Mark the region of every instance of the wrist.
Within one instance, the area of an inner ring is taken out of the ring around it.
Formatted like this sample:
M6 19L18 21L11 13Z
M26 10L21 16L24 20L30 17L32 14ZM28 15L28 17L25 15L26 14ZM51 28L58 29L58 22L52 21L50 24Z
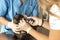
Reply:
M41 26L42 24L42 19L38 19L38 25Z
M44 24L44 20L42 18L42 22L41 26L45 25Z
M26 31L28 34L32 28L33 27L28 27Z
M7 26L10 28L12 27L12 22L8 22Z
M8 22L7 26L10 26L11 22Z

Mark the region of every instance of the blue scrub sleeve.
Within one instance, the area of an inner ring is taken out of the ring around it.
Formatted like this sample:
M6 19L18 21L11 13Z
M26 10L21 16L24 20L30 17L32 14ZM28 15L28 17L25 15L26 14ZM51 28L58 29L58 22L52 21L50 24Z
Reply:
M0 16L4 16L6 14L7 6L6 1L4 0L0 0Z

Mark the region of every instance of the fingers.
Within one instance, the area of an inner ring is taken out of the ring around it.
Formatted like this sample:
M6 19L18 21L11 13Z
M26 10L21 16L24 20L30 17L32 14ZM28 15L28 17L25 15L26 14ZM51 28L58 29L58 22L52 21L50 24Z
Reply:
M23 18L22 21L23 22L25 23L25 20Z
M25 20L23 19L19 21L21 22L19 23L25 22Z
M32 22L30 19L29 24L33 24L33 20Z
M23 26L24 28L25 23L26 23L24 19L20 20L20 21L18 25L13 23L13 20L12 23L13 26L12 27L13 32L17 34L20 34L20 32L22 28Z
M26 23L24 19L20 20L20 21L19 25L22 26L24 26Z
M19 34L20 34L20 27L14 27L16 28L12 29L14 33Z
M16 31L13 33L20 34L20 32L18 31Z
M15 28L15 33L19 34L19 31L24 30L26 30L29 26L25 21L23 18L21 21L20 19L20 23L19 21L18 27ZM32 22L31 21L31 23L32 23Z

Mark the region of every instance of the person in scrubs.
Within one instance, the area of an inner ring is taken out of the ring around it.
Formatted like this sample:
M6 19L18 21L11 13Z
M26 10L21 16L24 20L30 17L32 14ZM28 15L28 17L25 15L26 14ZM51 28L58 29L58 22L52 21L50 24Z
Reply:
M0 23L2 23L0 34L3 33L7 36L12 38L14 34L13 32L15 32L15 29L17 25L13 23L13 17L17 14L15 13L20 14L24 14L28 16L32 15L33 16L37 16L38 11L37 13L38 5L36 0L0 0Z

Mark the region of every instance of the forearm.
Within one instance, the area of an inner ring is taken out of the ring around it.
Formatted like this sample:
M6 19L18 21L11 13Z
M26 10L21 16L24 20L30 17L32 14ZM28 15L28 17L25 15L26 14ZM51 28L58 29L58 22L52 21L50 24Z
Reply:
M43 27L49 30L50 30L49 21L48 23L45 19L44 22L42 26Z
M38 19L40 20L38 25L40 26L43 25L41 26L49 30L50 30L49 23L49 21L48 23L45 19L42 25L42 19Z
M38 40L48 40L48 36L45 35L36 31L33 29L31 29L29 33L31 35Z
M3 24L8 25L8 21L3 17L0 17L0 22Z

